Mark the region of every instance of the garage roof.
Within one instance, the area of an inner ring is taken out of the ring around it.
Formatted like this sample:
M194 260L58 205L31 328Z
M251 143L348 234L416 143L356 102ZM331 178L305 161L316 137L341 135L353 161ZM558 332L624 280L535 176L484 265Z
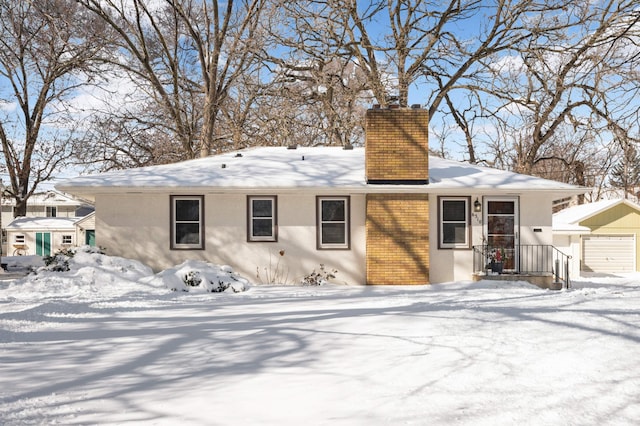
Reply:
M590 228L579 225L579 223L600 213L620 204L624 204L639 211L640 213L640 206L626 199L609 199L570 207L554 214L553 217L553 231L557 233L567 234L568 233L590 233Z

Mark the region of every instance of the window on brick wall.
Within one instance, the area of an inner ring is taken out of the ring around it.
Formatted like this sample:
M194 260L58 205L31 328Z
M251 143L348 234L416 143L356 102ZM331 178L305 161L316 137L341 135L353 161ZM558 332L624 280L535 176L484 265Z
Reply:
M319 249L349 249L349 243L350 228L349 217L349 197L317 197L317 245Z
M439 197L439 248L451 249L460 248L470 248L470 197Z

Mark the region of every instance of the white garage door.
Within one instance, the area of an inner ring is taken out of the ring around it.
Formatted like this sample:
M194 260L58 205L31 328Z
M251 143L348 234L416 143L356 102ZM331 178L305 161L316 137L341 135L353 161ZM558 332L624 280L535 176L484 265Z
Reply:
M596 236L583 236L582 251L583 255L582 270L593 272L631 272L635 271L635 240L633 235L600 235Z

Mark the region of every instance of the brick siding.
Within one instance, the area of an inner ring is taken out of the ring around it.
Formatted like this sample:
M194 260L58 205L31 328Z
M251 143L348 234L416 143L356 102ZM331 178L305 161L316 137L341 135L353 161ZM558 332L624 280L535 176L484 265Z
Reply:
M368 194L366 204L366 264L367 284L427 284L429 280L429 200L427 194L408 194L387 193L383 194ZM396 108L394 109L372 109L366 112L366 159L365 170L367 181L373 184L383 184L390 189L395 184L428 184L428 111L421 109Z
M429 280L429 207L428 194L368 194L366 204L367 215L366 222L367 260L366 264L367 284L389 284L393 285L412 284L427 284Z

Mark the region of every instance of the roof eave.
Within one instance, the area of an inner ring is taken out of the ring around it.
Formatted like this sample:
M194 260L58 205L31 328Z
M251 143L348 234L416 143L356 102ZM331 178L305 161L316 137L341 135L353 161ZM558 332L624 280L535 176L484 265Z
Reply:
M265 187L242 187L238 186L228 187L187 186L179 187L138 187L134 186L104 187L66 186L59 188L64 191L86 199L95 202L95 196L105 194L152 194L167 193L171 194L202 193L212 194L219 193L236 193L240 192L247 193L296 193L306 191L341 193L419 193L439 195L511 195L534 194L548 194L556 198L561 198L573 195L583 194L589 190L588 188L529 188L507 187L466 187L435 185L397 185L364 184L360 185L328 186Z

